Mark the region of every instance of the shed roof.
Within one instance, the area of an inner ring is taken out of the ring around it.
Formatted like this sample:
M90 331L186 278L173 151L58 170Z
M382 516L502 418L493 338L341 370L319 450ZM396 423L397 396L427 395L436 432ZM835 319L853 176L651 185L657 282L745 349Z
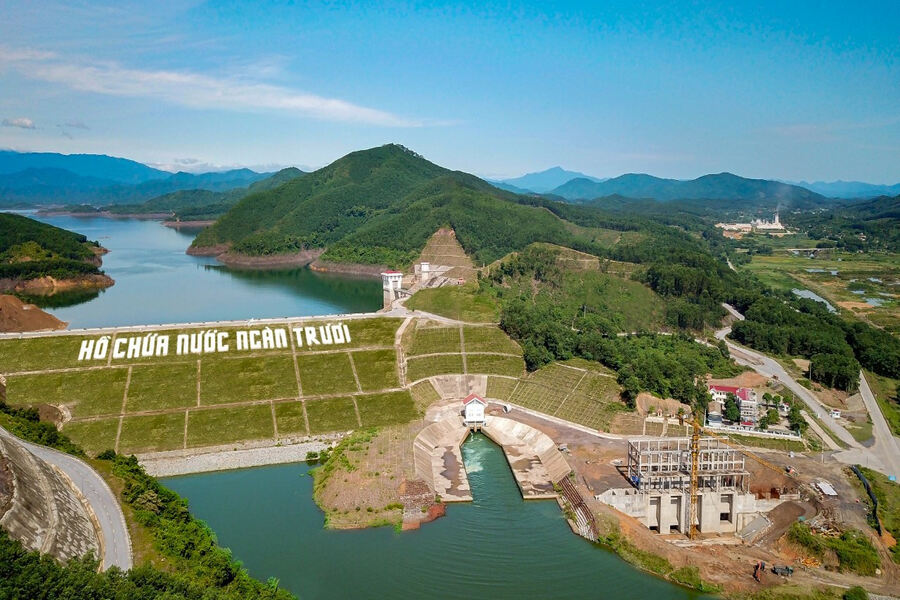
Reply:
M468 396L463 400L463 405L467 405L472 402L475 401L485 406L487 405L487 402L477 395L473 393Z

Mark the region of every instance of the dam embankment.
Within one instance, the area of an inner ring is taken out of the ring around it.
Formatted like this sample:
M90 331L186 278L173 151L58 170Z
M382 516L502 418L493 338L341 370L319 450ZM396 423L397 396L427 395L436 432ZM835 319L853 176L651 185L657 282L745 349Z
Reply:
M29 550L36 550L63 561L92 552L97 556L101 556L102 539L96 518L80 491L64 473L31 452L12 435L0 428L0 516L0 525Z

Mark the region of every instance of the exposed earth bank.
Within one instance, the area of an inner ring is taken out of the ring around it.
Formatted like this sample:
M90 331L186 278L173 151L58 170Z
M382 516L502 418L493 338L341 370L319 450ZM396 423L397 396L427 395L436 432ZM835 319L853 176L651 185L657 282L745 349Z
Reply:
M256 269L273 269L297 267L308 267L312 270L316 271L368 277L379 277L381 272L389 268L384 265L376 265L353 263L341 263L322 260L320 258L326 249L322 248L311 249L293 253L279 254L263 256L253 256L230 251L230 244L218 244L220 245L198 247L192 246L187 249L186 254L194 256L211 256L227 266L234 267ZM181 223L172 225L185 225Z
M48 276L25 280L13 278L0 279L0 292L15 292L42 295L50 295L60 292L78 289L102 289L114 285L114 280L107 275L100 273L96 274L89 274L76 277L60 279Z
M68 324L50 314L31 304L26 304L16 297L11 295L0 295L0 332L20 332L65 329Z

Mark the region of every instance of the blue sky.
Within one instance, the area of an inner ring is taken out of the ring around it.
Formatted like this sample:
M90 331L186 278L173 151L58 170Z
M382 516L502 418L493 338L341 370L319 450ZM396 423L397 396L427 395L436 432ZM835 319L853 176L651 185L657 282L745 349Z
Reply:
M879 183L900 182L900 3L896 2L616 2L529 2L515 3L365 2L232 3L228 2L0 2L0 146L22 150L108 153L162 166L196 171L215 166L321 166L353 150L397 141L442 165L491 177L513 176L557 165L602 177L637 171L682 179L725 170L747 176L799 180L859 179Z

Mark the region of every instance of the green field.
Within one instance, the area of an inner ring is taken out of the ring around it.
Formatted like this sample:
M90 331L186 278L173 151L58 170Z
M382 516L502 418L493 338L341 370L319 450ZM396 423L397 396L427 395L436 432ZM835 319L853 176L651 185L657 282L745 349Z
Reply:
M466 352L491 352L506 353L521 356L522 351L518 344L506 335L503 331L496 327L485 327L465 326L463 329Z
M241 402L266 399L296 397L298 393L292 358L286 355L257 357L206 359L202 359L200 381L200 399L202 405L208 405Z
M411 382L417 381L424 378L444 374L459 374L463 372L462 354L447 354L443 355L428 356L419 358L410 358L407 362L407 380Z
M351 353L362 391L375 391L398 387L399 383L397 374L396 353L393 349L387 350L358 351Z
M304 355L297 358L301 384L304 396L331 395L355 392L358 390L353 374L348 353L342 353L314 354Z
M296 402L280 403L276 404L274 408L279 436L298 435L302 436L307 434L306 420L304 416L304 404L301 400Z
M504 375L516 377L522 376L525 372L525 364L523 359L518 357L512 356L488 354L467 354L466 358L467 362L467 372L473 374L487 374Z
M86 371L14 376L9 377L7 387L7 400L12 405L64 404L70 406L73 417L81 417L103 415L117 415L121 413L127 374L127 369L115 368Z
M85 337L72 335L61 336L0 340L0 370L5 373L11 373L23 371L54 369L82 366L77 360L80 346L82 339L98 339L100 336L89 336Z
M499 320L499 312L496 302L488 296L478 293L478 286L470 285L422 289L407 301L406 306L413 310L420 310L466 322L477 322L494 323Z
M418 412L423 413L429 405L441 399L431 382L426 380L415 384L410 387L410 392Z
M486 397L496 399L503 401L508 401L519 380L500 377L488 377L487 382Z
M197 405L197 366L194 362L162 365L144 365L132 367L125 412L133 412L177 408L185 408Z
M88 452L95 455L109 449L114 449L116 434L118 430L119 417L85 421L69 422L63 427L63 432Z
M357 429L359 425L356 414L353 398L349 397L342 397L338 398L316 399L307 401L306 406L310 424L310 434L338 431L345 431Z
M631 411L619 398L621 389L614 378L595 370L579 370L554 363L522 378L517 385L501 378L488 378L488 395L599 430L609 431L615 415ZM594 364L587 361L581 361L590 365Z
M390 392L370 395L358 396L356 400L361 420L364 427L380 426L406 422L410 421L418 416L415 406L409 392L405 391Z
M408 356L414 356L426 354L445 353L459 353L461 349L460 327L428 327L416 326L408 329L405 347Z
M211 354L78 363L76 359L81 337L58 336L0 341L0 354L8 358L3 368L8 380L8 402L12 405L66 404L72 416L62 430L92 454L114 448L123 453L147 453L191 447L234 444L255 440L276 440L273 415L279 438L313 435L409 422L441 397L429 382L421 381L407 390L386 392L399 386L396 351L393 346L399 319L349 320L354 340L344 349L316 346L312 352L303 347L296 350L297 370L290 347L259 352ZM488 397L507 400L522 377L515 401L553 414L567 395L572 396L562 410L578 422L605 422L604 412L593 410L592 395L611 396L616 387L610 378L602 378L610 389L597 393L568 394L582 378L591 381L597 366L586 361L572 362L574 370L557 364L526 376L520 347L495 326L463 326L468 371L488 375ZM413 322L403 341L411 353L407 365L407 381L418 381L434 375L464 373L460 327L418 327ZM26 369L39 370L48 366L73 370L15 374Z
M894 333L900 332L900 295L895 284L900 278L900 256L886 253L855 253L832 250L819 250L812 259L802 253L798 255L782 251L772 255L755 255L750 263L739 267L752 272L765 283L775 288L789 290L794 288L811 290L828 301L848 316L853 316ZM873 307L866 303L867 299L879 304Z
M121 435L119 443L119 452L126 454L179 449L183 447L184 441L185 412L154 415L129 416L123 419Z
M235 407L228 407L212 410L192 410L189 414L187 443L189 447L211 446L251 440L256 440L274 437L273 425L270 404Z

